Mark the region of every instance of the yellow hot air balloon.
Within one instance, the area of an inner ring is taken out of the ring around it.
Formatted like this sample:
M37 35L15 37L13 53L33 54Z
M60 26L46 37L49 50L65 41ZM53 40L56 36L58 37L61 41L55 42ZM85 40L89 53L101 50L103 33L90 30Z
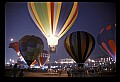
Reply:
M49 46L50 47L50 51L56 51L56 45L58 45L58 41L71 27L74 23L77 17L78 13L78 2L28 2L28 8L30 15L34 21L37 26L41 31L46 38Z

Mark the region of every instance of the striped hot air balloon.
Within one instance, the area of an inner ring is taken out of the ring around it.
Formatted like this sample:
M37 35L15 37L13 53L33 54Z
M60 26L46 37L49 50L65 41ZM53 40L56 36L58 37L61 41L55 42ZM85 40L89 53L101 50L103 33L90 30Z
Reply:
M112 25L109 25L101 30L97 37L97 41L101 49L108 55L113 58L114 61L116 61L116 28L115 24L110 24Z
M94 48L95 44L95 39L94 38L90 33L82 31L77 31L75 32L74 32L68 35L67 36L64 41L64 46L69 55L75 60L78 65L79 67L79 65L84 63L90 55Z
M77 17L78 13L78 2L28 2L28 8L30 15L34 21L37 26L46 38L49 46L50 46L50 51L56 51L56 45L58 45L58 40L71 28L75 21Z

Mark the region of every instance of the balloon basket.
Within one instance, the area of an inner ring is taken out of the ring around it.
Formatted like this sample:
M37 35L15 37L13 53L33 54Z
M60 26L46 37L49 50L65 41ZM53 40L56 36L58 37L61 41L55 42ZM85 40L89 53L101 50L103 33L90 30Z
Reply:
M78 67L75 69L74 70L72 74L72 77L85 77L84 68L84 63L78 63Z
M78 67L84 67L84 63L78 63Z
M56 51L56 46L50 46L50 53L55 53Z

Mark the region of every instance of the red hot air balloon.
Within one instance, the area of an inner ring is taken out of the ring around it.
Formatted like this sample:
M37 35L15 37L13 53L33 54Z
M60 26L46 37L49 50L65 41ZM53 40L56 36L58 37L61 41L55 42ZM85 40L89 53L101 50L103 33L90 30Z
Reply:
M43 50L41 54L40 54L36 60L39 64L40 66L41 67L45 65L48 61L50 57L50 55L48 51L47 50Z
M83 64L90 55L94 48L95 44L95 39L94 38L90 33L82 31L78 31L74 32L68 35L67 36L64 41L64 46L69 55L75 60L79 67L80 65L83 66Z
M115 24L110 24L112 25L109 25L101 30L97 37L97 42L102 50L108 55L113 58L114 61L116 61L116 28Z

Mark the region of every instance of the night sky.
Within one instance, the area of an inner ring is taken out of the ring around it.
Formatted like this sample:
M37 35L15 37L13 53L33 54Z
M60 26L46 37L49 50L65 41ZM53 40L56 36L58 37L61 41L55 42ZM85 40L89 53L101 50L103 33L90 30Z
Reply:
M60 38L56 49L56 53L55 54L51 54L51 61L60 60L58 59L65 58L71 58L67 52L66 51L64 47L64 40L68 34L69 34L76 31L85 31L91 33L94 37L96 41L94 50L93 51L89 57L92 58L94 58L106 55L102 50L97 43L97 36L102 28L103 28L111 24L115 24L116 22L116 4L111 2L79 2L79 9L77 18L75 22L71 28L62 38ZM28 13L27 3L25 2L7 2L5 5L5 63L10 61L8 60L10 59L14 59L16 62L18 58L17 55L17 53L11 48L7 48L9 47L9 43L11 43L11 38L15 39L12 41L15 42L19 41L19 39L26 35L34 35L39 37L42 38L42 39L44 43L44 49L49 51L49 48L47 44L47 40L43 35L34 22L30 16L29 11Z

